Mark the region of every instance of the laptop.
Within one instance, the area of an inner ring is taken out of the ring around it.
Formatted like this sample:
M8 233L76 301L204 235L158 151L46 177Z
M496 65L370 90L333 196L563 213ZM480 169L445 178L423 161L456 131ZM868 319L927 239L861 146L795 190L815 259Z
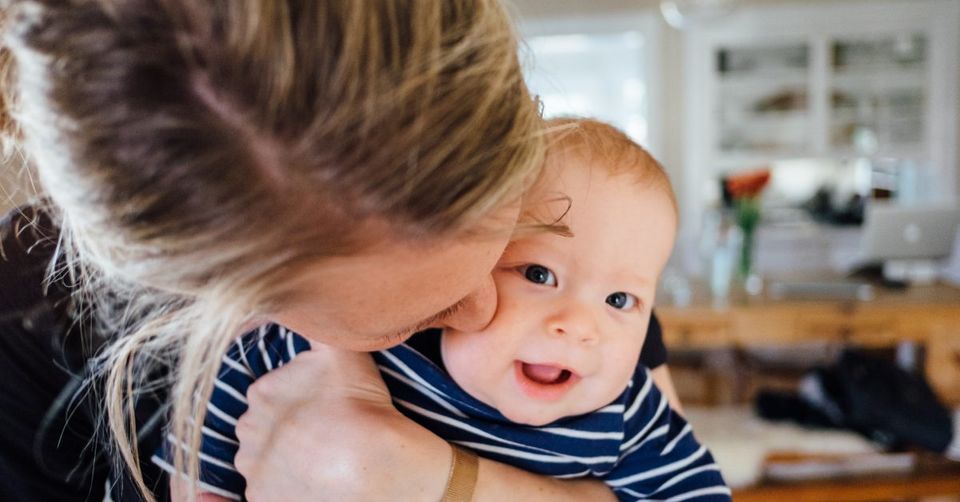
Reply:
M960 225L960 207L952 206L922 206L910 207L887 203L871 202L866 209L860 253L860 260L870 262L880 262L894 260L937 260L949 257Z

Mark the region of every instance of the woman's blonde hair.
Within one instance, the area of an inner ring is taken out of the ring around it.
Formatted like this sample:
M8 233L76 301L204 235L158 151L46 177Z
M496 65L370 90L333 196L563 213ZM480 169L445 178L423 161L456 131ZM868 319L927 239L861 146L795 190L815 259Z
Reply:
M449 236L471 227L533 180L544 156L539 113L523 82L517 58L517 39L504 9L497 0L16 0L4 12L4 51L0 56L3 96L0 125L21 148L62 231L60 247L70 266L63 271L79 280L100 318L117 334L100 356L107 375L105 407L117 448L140 489L150 498L137 462L137 426L132 410L139 396L159 385L171 385L173 435L188 445L175 457L176 465L197 480L199 443L205 402L225 348L244 326L274 310L286 292L280 288L307 265L362 249L373 238L361 230L368 221L387 222L398 238ZM166 381L150 379L159 370L170 369Z

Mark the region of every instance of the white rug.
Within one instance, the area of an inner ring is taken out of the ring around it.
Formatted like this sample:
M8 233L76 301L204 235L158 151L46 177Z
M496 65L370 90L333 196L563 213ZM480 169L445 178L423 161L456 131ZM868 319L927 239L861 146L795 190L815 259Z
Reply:
M769 422L756 417L749 406L702 408L695 407L685 408L685 414L697 438L710 449L719 465L728 484L734 488L755 484L759 479L764 458L771 452L781 452L839 454L853 454L872 453L878 451L869 441L852 432L813 430L790 424Z

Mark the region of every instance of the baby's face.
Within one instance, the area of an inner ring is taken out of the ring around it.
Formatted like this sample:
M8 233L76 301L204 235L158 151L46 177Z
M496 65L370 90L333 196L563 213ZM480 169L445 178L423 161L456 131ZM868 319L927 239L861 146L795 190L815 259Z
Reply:
M676 217L671 201L661 188L644 187L628 175L611 177L604 168L569 161L563 166L547 166L545 174L525 199L524 215L536 215L538 221L554 222L567 206L564 196L570 201L570 210L561 220L572 230L572 238L543 232L511 242L493 273L499 296L498 314L482 332L446 331L441 338L443 360L452 377L466 392L499 410L510 421L537 426L547 424L563 417L591 412L608 404L622 392L634 373L646 333L658 277L670 254L675 235Z

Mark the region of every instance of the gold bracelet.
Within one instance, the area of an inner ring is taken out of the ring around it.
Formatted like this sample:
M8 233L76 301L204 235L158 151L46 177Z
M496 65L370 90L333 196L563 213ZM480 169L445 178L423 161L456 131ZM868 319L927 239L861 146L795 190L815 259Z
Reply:
M451 444L453 456L445 493L441 502L471 502L478 475L478 458L474 453L459 447L455 445Z

